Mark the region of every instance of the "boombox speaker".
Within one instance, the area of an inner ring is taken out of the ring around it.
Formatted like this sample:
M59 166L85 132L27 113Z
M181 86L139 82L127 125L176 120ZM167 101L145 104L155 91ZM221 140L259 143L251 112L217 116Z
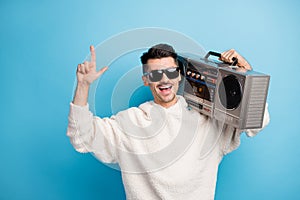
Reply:
M184 76L183 83L183 95L190 107L191 107L203 114L221 121L234 127L242 130L244 129L261 128L262 126L269 84L270 76L265 74L236 67L237 59L231 64L211 59L208 57L212 55L220 57L220 53L212 52L211 51L203 58L188 56L178 55L178 63L181 70L181 74Z

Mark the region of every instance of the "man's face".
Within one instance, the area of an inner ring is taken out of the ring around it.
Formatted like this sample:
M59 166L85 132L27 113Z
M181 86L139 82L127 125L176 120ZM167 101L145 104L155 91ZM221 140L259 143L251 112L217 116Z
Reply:
M147 76L143 76L144 85L146 86L150 86L154 99L154 102L164 107L169 107L173 105L177 102L176 94L178 90L179 84L179 82L181 79L180 75L174 79L168 78L166 74L164 72L161 80L157 81L158 82L149 81L148 77ZM165 58L153 59L149 59L147 63L148 67L148 72L150 72L153 70L158 70L172 68L176 68L177 66L176 62L175 62L174 58L170 57L163 57Z

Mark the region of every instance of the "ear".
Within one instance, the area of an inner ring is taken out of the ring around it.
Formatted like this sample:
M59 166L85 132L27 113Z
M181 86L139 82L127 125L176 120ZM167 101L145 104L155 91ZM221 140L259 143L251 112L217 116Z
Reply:
M149 86L149 83L146 76L142 76L142 81L143 79L144 86Z

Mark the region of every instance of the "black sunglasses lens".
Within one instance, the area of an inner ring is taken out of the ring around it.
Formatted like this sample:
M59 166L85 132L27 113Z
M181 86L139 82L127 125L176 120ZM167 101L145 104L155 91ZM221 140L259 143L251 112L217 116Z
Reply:
M178 77L179 73L177 70L177 68L173 68L171 69L167 69L165 72L165 73L169 79L174 79Z
M150 72L148 76L150 81L153 82L157 82L161 80L163 76L163 74L164 72L169 79L174 79L178 77L179 75L179 73L178 68L168 68L170 69L158 70L154 70Z
M157 82L161 80L163 75L163 72L159 70L160 71L157 70L153 70L155 71L150 72L149 76L149 80L153 82Z

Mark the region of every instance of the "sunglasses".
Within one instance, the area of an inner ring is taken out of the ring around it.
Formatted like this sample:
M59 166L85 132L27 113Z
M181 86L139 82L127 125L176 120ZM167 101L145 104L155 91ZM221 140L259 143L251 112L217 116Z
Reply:
M148 77L149 81L153 82L157 82L161 80L163 76L163 74L167 74L165 75L170 79L174 79L178 77L179 75L179 67L172 67L170 68L157 70L153 70L149 72L144 73L143 75Z

